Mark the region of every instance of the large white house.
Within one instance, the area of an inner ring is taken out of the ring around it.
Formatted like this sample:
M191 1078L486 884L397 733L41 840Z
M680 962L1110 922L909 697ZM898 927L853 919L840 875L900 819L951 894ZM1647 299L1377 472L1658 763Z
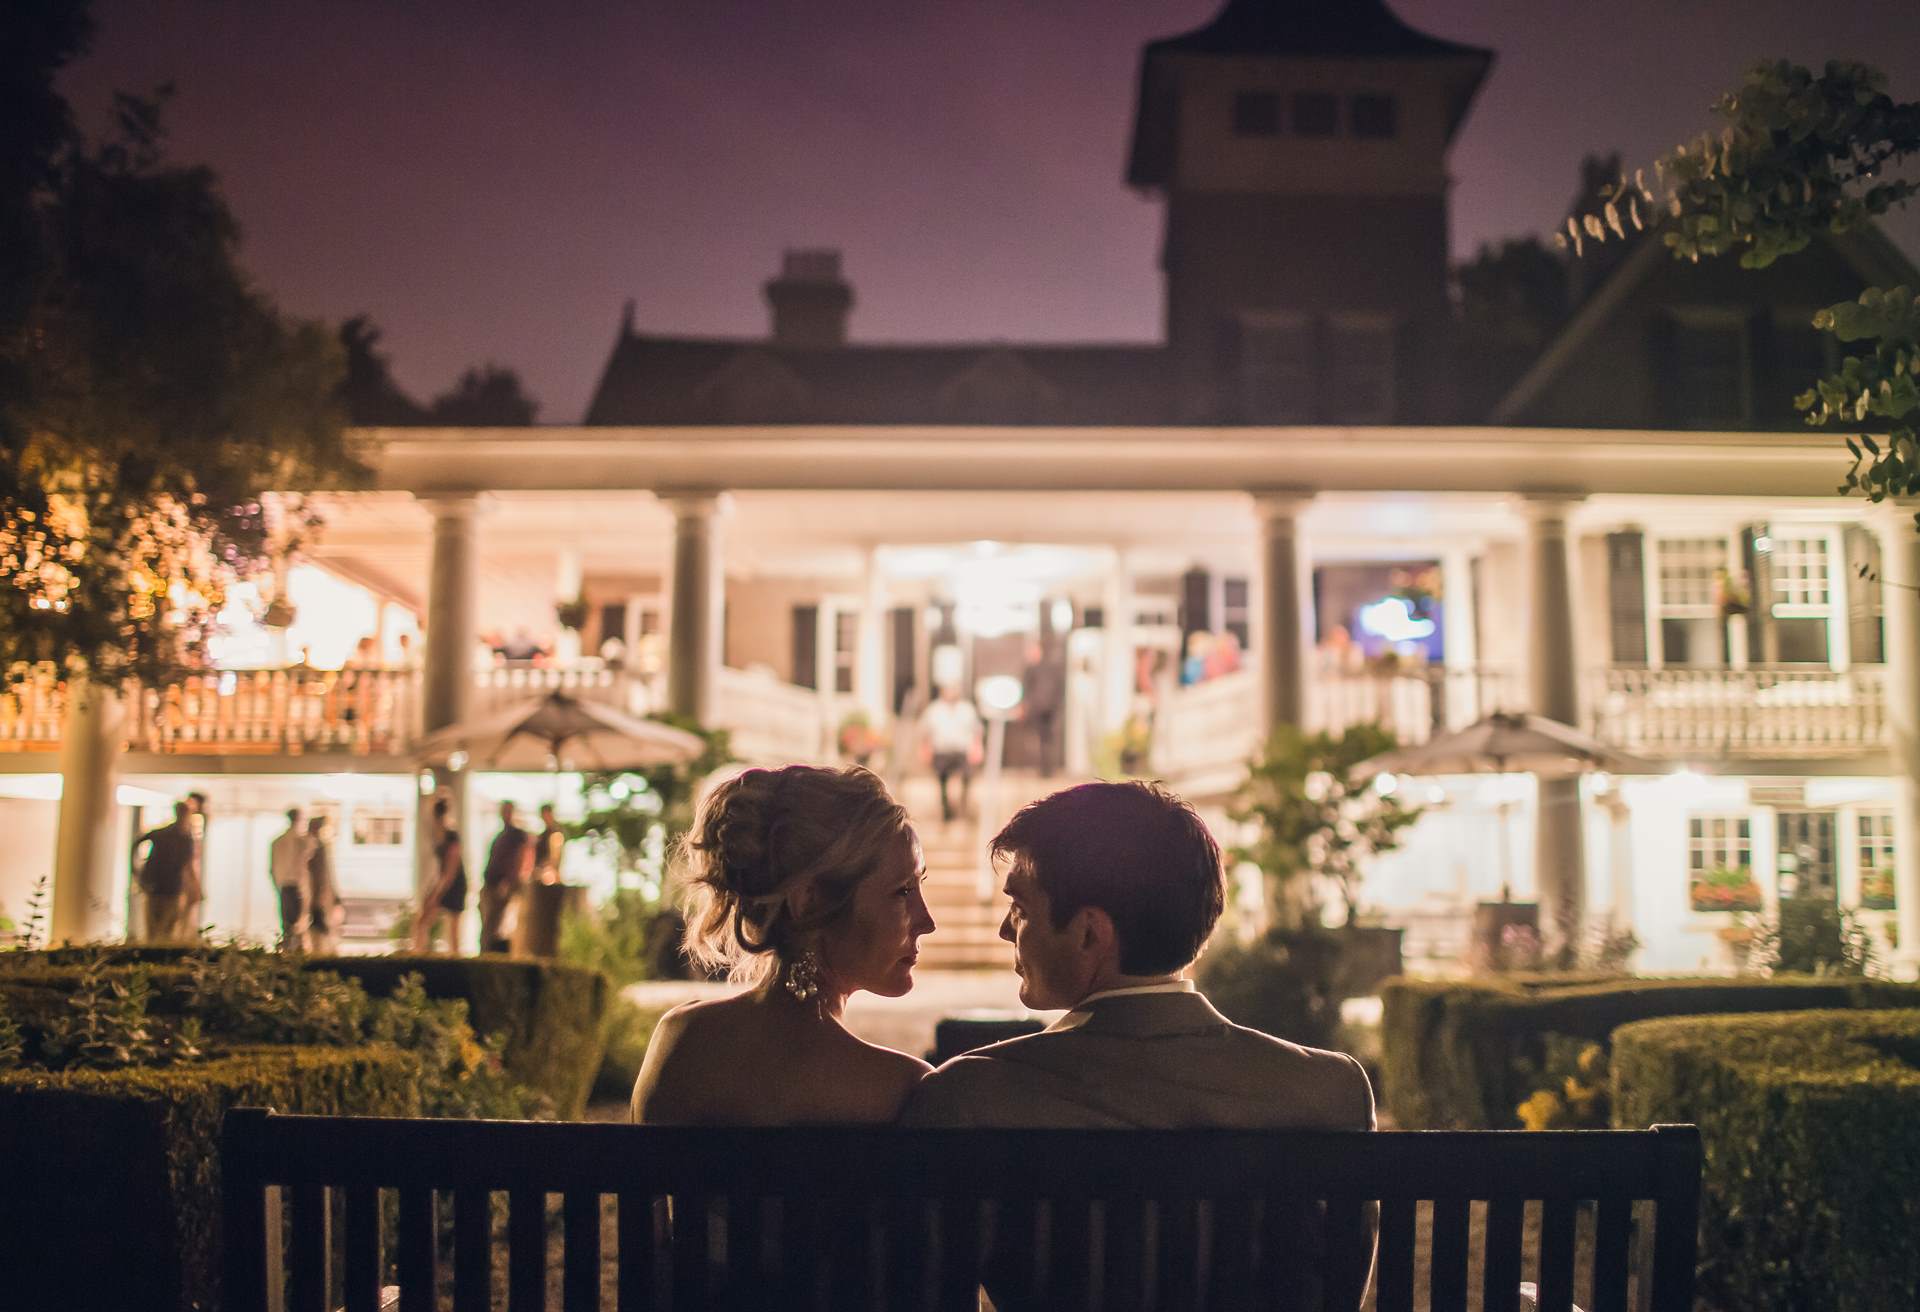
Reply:
M1522 371L1490 381L1449 308L1445 158L1492 56L1411 30L1377 2L1307 16L1268 0L1233 0L1209 26L1147 47L1128 182L1166 199L1166 341L1132 346L870 345L847 340L854 295L833 252L793 251L767 289L773 324L765 340L695 340L639 331L629 310L583 425L508 429L369 428L379 490L327 500L325 537L289 580L294 627L266 632L240 614L219 667L130 695L122 708L72 706L45 680L0 699L0 909L18 919L36 876L53 870L56 935L118 933L128 917L127 841L164 801L195 787L210 795L208 920L236 931L272 931L265 846L294 802L335 814L347 893L404 898L415 884L420 734L552 686L727 727L747 760L836 760L855 712L887 743L936 681L960 680L1006 727L1004 775L981 801L982 829L1035 790L1036 744L1013 703L1034 648L1060 668L1065 706L1051 725L1072 776L1089 776L1150 735L1144 766L1219 815L1267 726L1380 721L1412 743L1496 709L1529 709L1595 733L1645 768L1540 784L1520 775L1399 780L1428 809L1404 850L1376 863L1364 896L1428 962L1458 959L1472 906L1502 891L1637 933L1644 969L1725 970L1738 917L1796 891L1855 908L1902 970L1920 960L1920 545L1911 512L1834 495L1845 458L1837 438L1796 427L1789 402L1831 349L1807 326L1813 308L1920 274L1876 232L1829 243L1763 273L1675 263L1651 240L1580 267L1572 314ZM971 827L929 843L960 874L945 891L946 961L976 960L987 937ZM489 799L547 800L560 781L461 774L475 831ZM555 603L586 601L578 632L560 630ZM537 662L477 656L498 646L545 648ZM380 659L343 669L364 636Z

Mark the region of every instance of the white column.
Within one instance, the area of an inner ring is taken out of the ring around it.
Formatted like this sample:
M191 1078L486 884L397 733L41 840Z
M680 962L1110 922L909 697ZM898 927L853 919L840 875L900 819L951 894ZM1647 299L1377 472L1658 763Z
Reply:
M669 625L668 709L703 724L711 723L713 688L722 658L720 649L723 579L717 519L720 512L719 494L707 492L675 495L664 498L676 517L671 583ZM831 666L823 670L823 678L831 678Z
M428 733L468 719L472 701L474 650L477 637L477 569L476 524L479 500L471 495L427 499L426 504L434 519L428 586L422 700L422 726Z
M1894 826L1896 903L1899 944L1894 964L1908 974L1920 966L1920 590L1920 532L1913 520L1913 505L1880 506L1875 523L1882 551L1882 595L1886 668L1885 705L1889 738L1889 763L1895 791Z
M857 633L855 680L857 701L876 730L887 723L891 712L891 690L886 676L887 618L887 594L878 548L869 547L865 554L863 598Z
M1310 592L1307 557L1300 521L1314 494L1303 490L1258 491L1253 498L1259 530L1259 574L1254 647L1259 676L1260 722L1263 734L1282 724L1306 725L1309 715L1309 682L1306 650L1311 635Z
M477 540L478 497L470 495L423 498L433 517L422 669L421 728L427 733L468 720L472 713L478 589ZM416 813L415 864L417 886L424 890L436 877L432 859L431 797L422 797ZM469 846L474 832L468 821L467 772L435 767L435 788L449 794L453 816Z
M1567 518L1584 497L1556 492L1523 495L1519 504L1528 521L1528 615L1530 703L1534 713L1575 727L1580 723L1578 671L1573 614L1574 585ZM1542 932L1553 945L1577 944L1583 934L1586 893L1584 832L1579 780L1577 776L1539 780L1536 823L1536 883L1542 905Z
M62 794L59 812L49 930L50 943L95 941L113 937L121 930L121 910L125 903L116 873L122 868L116 798L125 704L115 692L76 678L70 681L60 751Z
M1462 545L1448 548L1442 555L1441 574L1444 656L1447 679L1445 691L1446 723L1449 729L1460 729L1491 709L1480 704L1480 686L1474 670L1479 661L1476 630L1477 604L1470 551Z

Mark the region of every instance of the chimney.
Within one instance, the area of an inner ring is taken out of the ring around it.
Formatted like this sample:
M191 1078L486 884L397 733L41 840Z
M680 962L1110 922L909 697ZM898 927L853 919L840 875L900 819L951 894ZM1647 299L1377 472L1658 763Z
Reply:
M772 340L776 345L806 348L831 348L845 345L848 316L853 303L853 291L841 274L841 253L837 250L791 250L785 251L780 275L763 286L772 311Z

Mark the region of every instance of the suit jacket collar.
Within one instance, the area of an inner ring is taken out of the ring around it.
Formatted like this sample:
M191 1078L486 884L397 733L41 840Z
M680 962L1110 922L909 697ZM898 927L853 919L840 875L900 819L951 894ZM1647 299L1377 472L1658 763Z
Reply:
M1048 1028L1047 1033L1070 1031L1124 1038L1154 1038L1211 1032L1231 1025L1199 992L1167 992L1098 998L1066 1014Z

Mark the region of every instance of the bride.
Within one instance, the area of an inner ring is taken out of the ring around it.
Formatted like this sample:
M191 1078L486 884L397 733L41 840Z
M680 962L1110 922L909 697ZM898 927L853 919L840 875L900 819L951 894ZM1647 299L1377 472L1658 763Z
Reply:
M841 1023L845 1000L857 990L899 997L912 989L918 940L936 927L923 899L920 845L903 809L865 768L830 769L798 766L747 771L715 789L683 843L682 855L692 892L686 948L696 964L723 969L749 989L726 998L684 1004L662 1017L651 1039L631 1100L632 1119L638 1123L752 1125L891 1122L928 1066L915 1057L861 1041Z

